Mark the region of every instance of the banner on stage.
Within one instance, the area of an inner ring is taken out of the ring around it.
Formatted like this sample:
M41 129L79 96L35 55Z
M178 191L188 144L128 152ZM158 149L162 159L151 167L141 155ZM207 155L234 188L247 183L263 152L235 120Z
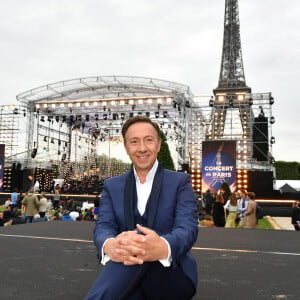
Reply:
M3 192L3 188L4 172L4 160L5 148L5 144L0 144L0 192Z
M236 141L204 141L202 145L202 192L205 192L208 188L212 192L217 192L221 187L224 181L229 185L231 191L234 192L236 188Z

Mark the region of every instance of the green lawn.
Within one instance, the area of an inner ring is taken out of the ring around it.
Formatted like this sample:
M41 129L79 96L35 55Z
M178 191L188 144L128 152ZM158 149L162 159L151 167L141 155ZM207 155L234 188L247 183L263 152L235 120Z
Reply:
M4 206L0 206L0 212L5 211L6 210L6 206L2 205Z
M257 228L260 229L274 229L272 225L270 223L267 218L261 218L263 219L259 219L258 226Z
M269 222L267 218L263 217L265 218L259 219L257 229L274 229L270 222ZM202 226L202 221L200 223Z

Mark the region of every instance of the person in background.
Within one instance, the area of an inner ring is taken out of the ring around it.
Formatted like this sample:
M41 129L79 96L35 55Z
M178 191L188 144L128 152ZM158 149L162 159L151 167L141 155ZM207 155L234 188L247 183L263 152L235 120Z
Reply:
M9 198L7 199L6 199L4 204L7 209L10 205L11 207L11 199Z
M224 199L222 195L217 193L215 202L214 202L212 210L213 210L213 216L214 226L219 227L224 227L225 225L225 216L224 203Z
M33 190L34 189L30 189L27 194L22 201L22 204L25 208L25 215L26 223L33 223L34 221L34 216L38 213L39 203L38 199Z
M242 190L240 194L241 196L239 200L238 201L238 212L240 219L240 223L239 223L241 228L243 228L245 225L245 216L244 212L248 209L247 208L249 201L247 192L244 190Z
M69 214L73 221L76 221L79 216L79 211L73 210L72 212L71 210Z
M15 209L12 209L12 207L10 204L4 212L3 211L3 215L4 223L5 223L11 220L16 217L15 213Z
M235 193L232 193L224 206L226 212L227 210L228 212L228 216L227 214L225 226L227 228L236 228L236 224L237 210L238 209L237 204L237 197Z
M13 211L14 209L14 208L18 207L18 189L16 188L14 188L13 193L11 195L11 207Z
M203 197L203 201L205 205L205 209L208 215L209 214L210 216L211 212L212 206L215 200L211 193L209 189L204 193Z
M18 201L18 208L21 209L21 205L22 207L21 203L24 197L24 194L22 190L19 192Z
M204 216L204 218L201 223L202 226L209 227L214 227L214 222L212 220L211 216L207 214Z
M46 197L45 198L45 193L41 193L39 203L39 212L40 218L44 218L47 210L48 205L48 201Z
M190 174L171 171L163 168L157 161L157 155L160 150L161 142L159 126L146 116L137 116L128 119L123 125L122 132L125 148L133 164L133 168L129 172L106 180L104 184L99 210L99 215L94 232L94 239L99 255L99 259L105 266L87 296L87 300L140 299L169 299L184 300L191 299L196 292L197 282L197 270L196 261L189 252L196 240L198 232L197 203L191 183Z
M300 230L300 202L298 199L294 204L292 212L291 221L291 222L294 226L295 230L298 231Z
M53 204L51 200L52 199L47 199L47 210L52 210L53 208Z
M4 219L4 215L2 211L0 211L0 227L3 227L5 223Z
M249 200L246 211L244 212L245 218L245 228L256 228L257 225L256 210L255 193L251 192L248 192L248 196Z
M57 183L54 189L54 196L53 201L54 203L53 202L54 209L58 209L59 208L60 194L60 185L58 184Z
M64 210L63 213L63 215L61 219L63 221L74 221L72 217L70 216L70 212L66 210Z

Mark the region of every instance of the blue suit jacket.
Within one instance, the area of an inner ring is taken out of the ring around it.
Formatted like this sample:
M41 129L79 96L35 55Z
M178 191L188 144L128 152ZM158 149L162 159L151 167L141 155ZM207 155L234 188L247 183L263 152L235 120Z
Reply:
M176 172L164 169L159 165L158 169L154 178L152 190L147 203L148 217L147 226L169 242L171 250L172 262L172 267L181 267L186 275L190 278L196 287L197 285L197 269L196 262L189 251L197 239L198 229L198 220L196 210L197 202L191 184L189 174ZM94 239L101 261L101 249L106 239L114 237L124 231L135 229L133 214L133 199L132 195L135 191L134 187L135 183L135 179L132 171L122 175L110 178L105 181L99 208L99 217L94 230Z

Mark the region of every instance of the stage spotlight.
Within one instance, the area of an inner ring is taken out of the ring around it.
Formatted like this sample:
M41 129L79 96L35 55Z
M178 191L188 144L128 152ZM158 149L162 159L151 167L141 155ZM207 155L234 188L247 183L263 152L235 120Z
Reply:
M44 141L47 142L47 138L48 137L44 136Z
M166 118L168 117L168 112L166 111L163 112L163 117Z
M56 116L55 118L56 122L59 122L59 116Z
M43 116L41 116L40 120L41 122L45 122L45 117Z
M158 118L159 118L159 112L157 112L159 111L155 112L155 117Z
M253 98L251 96L249 99L249 104L250 106L253 105Z
M88 115L86 115L86 121L88 122L90 120L90 116Z
M150 112L146 112L146 116L149 117L150 117Z
M270 142L272 144L276 143L275 142L275 137L272 136Z
M271 96L269 100L270 105L273 105L274 103L274 98Z
M121 113L121 119L124 120L125 118L125 113Z
M114 113L113 116L113 120L118 120L119 119L119 115L116 113Z
M275 123L275 118L276 117L272 116L270 118L270 123L273 124Z
M264 117L265 116L262 106L259 106L260 110L259 117Z
M209 106L212 107L213 107L214 103L213 99L211 98L209 101Z
M99 115L97 114L95 114L95 120L98 121L99 119Z
M66 118L67 119L65 115L63 116L62 117L62 122L66 122Z
M33 151L32 149L31 158L35 158L37 153L37 148L34 148Z

